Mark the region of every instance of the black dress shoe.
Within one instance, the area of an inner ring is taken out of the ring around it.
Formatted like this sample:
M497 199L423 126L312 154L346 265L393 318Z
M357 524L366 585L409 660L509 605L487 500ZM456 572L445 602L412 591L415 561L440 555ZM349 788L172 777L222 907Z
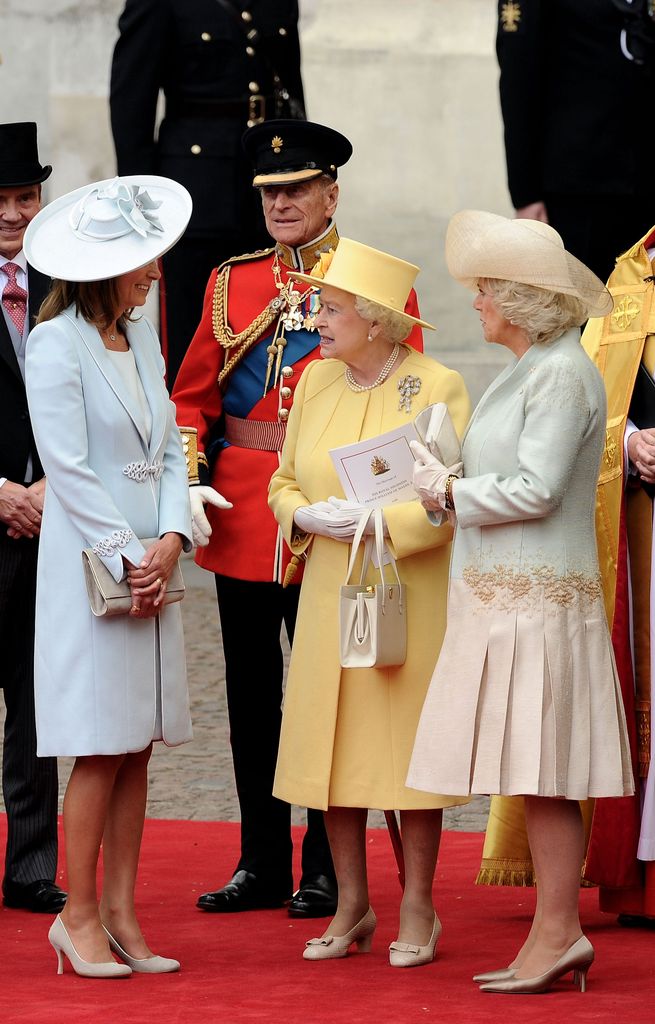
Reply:
M280 893L260 882L255 875L241 868L225 886L215 891L202 894L195 905L204 911L218 913L228 913L259 909L269 909L283 906L289 898L289 893Z
M628 928L640 928L652 930L655 929L655 918L642 915L630 914L619 914L617 920L619 925Z
M336 913L338 892L336 882L324 875L319 875L302 880L299 889L293 896L288 905L288 912L290 916L297 917L313 918L331 916Z
M3 884L3 902L5 906L14 909L22 909L34 912L56 914L62 910L66 902L67 894L53 882L49 880L41 880L24 885L15 883L5 880Z

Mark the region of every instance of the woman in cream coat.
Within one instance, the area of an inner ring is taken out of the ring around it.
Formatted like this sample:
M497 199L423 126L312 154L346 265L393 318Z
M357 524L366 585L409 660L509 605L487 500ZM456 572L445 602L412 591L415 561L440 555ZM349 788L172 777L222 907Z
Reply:
M191 526L184 453L163 379L163 365L156 333L148 321L132 315L159 276L156 259L181 234L191 209L186 191L166 179L119 179L80 189L45 208L31 223L24 244L30 262L57 280L42 307L27 350L26 384L34 433L47 478L38 567L35 660L35 688L38 754L76 757L63 805L69 897L49 936L62 970L64 952L79 975L116 978L137 971L156 973L178 969L178 961L152 955L141 933L134 909L134 888L147 793L147 767L154 739L177 745L191 738L180 605L164 605L167 581L182 548L190 549ZM86 591L81 552L91 546L118 582L127 575L133 599L130 615L93 618ZM96 899L96 867L101 840L103 844L104 881L100 907ZM146 552L140 538L157 538ZM120 965L111 958L110 946L125 963Z
M582 989L594 952L579 926L578 893L583 854L583 827L578 801L587 797L623 796L633 790L624 714L605 615L594 529L596 483L605 440L606 403L602 379L580 345L579 322L612 307L602 282L564 250L560 236L546 224L466 210L452 219L447 238L447 258L451 275L474 289L485 340L505 345L515 357L479 401L463 443L464 478L456 479L426 450L416 445L415 485L427 508L457 516L450 576L447 632L422 713L407 783L422 791L523 795L537 878L537 907L530 935L509 967L479 977L486 992L544 992L556 979L572 970Z
M367 808L400 809L406 872L398 941L391 945L390 962L395 966L413 966L431 961L441 928L432 904L432 883L440 835L442 808L463 800L423 795L406 788L405 776L418 717L445 624L444 609L451 531L449 524L434 529L416 500L388 505L384 510L387 532L407 594L407 660L403 666L383 669L341 669L339 649L339 595L359 514L343 508L343 492L330 457L330 449L374 436L410 422L419 411L435 401L446 402L460 434L469 414L468 397L460 375L400 344L416 321L401 312L418 268L342 237L320 288L321 311L316 321L323 359L309 365L298 384L279 470L271 480L269 502L294 554L307 556L286 693L274 794L291 803L324 809L339 891L337 914L322 937L310 940L303 956L312 960L345 956L353 942L368 950L375 925L366 882L365 835ZM294 275L310 285L317 277Z

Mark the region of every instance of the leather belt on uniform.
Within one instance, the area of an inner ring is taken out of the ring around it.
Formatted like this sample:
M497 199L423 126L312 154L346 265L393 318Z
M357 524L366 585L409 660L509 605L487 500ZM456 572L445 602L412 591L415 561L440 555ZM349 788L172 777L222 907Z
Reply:
M166 116L185 117L228 116L241 117L249 123L256 124L263 122L268 112L270 117L274 110L274 97L254 94L247 98L218 100L213 99L175 100L166 101Z
M286 423L275 421L261 421L234 417L226 414L225 419L225 440L235 446L257 450L272 451L281 451L284 442L286 431Z

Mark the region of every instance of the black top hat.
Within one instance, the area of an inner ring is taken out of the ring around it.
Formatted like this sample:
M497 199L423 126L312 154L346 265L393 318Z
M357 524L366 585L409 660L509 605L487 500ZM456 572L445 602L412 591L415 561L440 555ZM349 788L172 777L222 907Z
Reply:
M0 125L0 188L18 187L41 183L50 176L52 169L51 165L41 166L39 161L37 145L37 125L33 122L15 122Z
M307 121L284 119L266 121L247 130L242 137L243 147L253 163L254 173L253 186L284 185L311 180L325 173L337 179L337 168L348 161L352 153L352 146L348 139L340 133L325 126Z

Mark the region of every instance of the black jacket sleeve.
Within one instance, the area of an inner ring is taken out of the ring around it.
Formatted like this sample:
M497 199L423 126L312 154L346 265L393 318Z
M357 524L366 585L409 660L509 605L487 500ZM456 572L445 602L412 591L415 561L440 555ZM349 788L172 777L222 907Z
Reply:
M167 0L127 0L118 23L120 34L114 50L111 70L110 97L111 123L119 174L157 173L155 149L155 124L159 91L163 84L165 54L170 51L171 17Z

